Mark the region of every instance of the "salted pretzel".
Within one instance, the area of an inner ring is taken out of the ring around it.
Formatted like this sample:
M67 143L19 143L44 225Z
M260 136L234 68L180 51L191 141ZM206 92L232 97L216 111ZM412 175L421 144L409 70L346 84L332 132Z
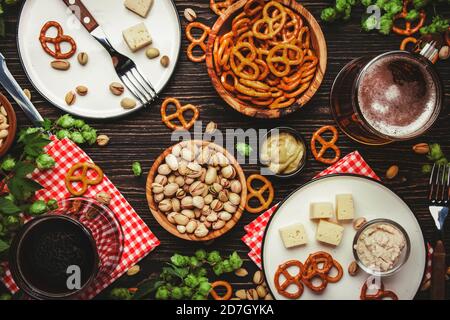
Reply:
M258 174L254 174L247 178L247 186L248 192L245 209L250 213L256 214L268 209L274 198L274 189L271 182L266 178ZM252 185L255 180L263 182L263 186L256 190ZM258 199L260 206L256 207L252 207L250 204L250 200L254 198ZM263 196L266 191L269 193L267 199Z
M363 300L382 300L385 298L389 298L393 300L398 300L398 296L392 291L384 289L384 284L385 283L381 282L379 288L377 288L377 292L373 294L369 294L367 293L368 289L368 286L367 281L365 281L361 290L360 299Z
M403 0L403 7L401 12L394 16L393 23L392 31L399 35L411 36L412 35L419 31L419 29L423 26L426 19L426 13L422 10L419 11L419 18L418 23L414 24L410 21L406 20L408 13L408 8L412 0ZM397 23L402 20L406 21L405 22L403 27L398 26Z
M173 130L188 130L192 127L199 116L199 112L198 108L191 104L189 104L182 106L180 102L175 98L168 98L163 101L161 108L161 114L163 123L169 128ZM176 106L176 110L174 113L167 115L167 108L171 105ZM193 111L193 115L190 121L186 121L184 114L189 111ZM177 119L181 124L181 126L173 123L172 120Z
M206 40L209 35L211 29L207 26L199 22L192 22L187 25L186 30L186 35L187 39L191 42L187 49L187 55L189 59L193 62L201 62L205 61L206 57ZM194 37L192 33L192 29L197 29L202 30L202 34L198 37ZM194 50L197 46L202 50L203 54L198 56L194 55Z
M89 186L94 185L98 185L103 179L103 171L99 167L92 163L82 162L74 165L70 168L65 177L65 183L68 190L73 196L80 196L86 193ZM93 171L96 173L96 177L92 179L88 177L89 171ZM76 190L73 183L81 183L81 189ZM81 170L81 174L76 174L74 173L79 170Z
M278 2L274 1L271 1L265 5L262 11L262 18L256 21L253 25L252 29L255 37L262 40L266 40L271 39L277 35L283 28L285 24L287 18L287 14L284 6Z
M211 295L212 296L214 300L222 300L220 301L226 300L230 300L231 297L233 292L232 287L230 283L225 281L216 281L211 284L210 296ZM221 296L214 290L218 287L223 287L226 289L226 293L222 296Z
M220 15L226 11L229 7L237 1L238 0L210 0L210 7L212 11L218 15Z
M278 44L271 49L267 57L267 63L270 70L274 75L281 78L288 75L291 70L291 66L296 66L302 63L304 53L300 48L294 45L290 44ZM295 55L291 55L292 52ZM282 67L280 71L280 66Z
M257 80L260 74L260 70L258 65L255 61L257 56L256 48L249 43L241 42L235 45L231 51L230 64L231 68L236 75L242 78L250 80Z
M62 26L58 22L54 21L49 21L45 23L41 30L39 38L42 47L46 53L57 59L69 59L76 53L77 47L75 40L71 36L65 35ZM47 31L52 28L54 28L57 30L57 34L55 37L51 37L47 36ZM68 43L70 46L70 50L67 52L62 52L61 43ZM53 51L49 46L50 43L55 47Z
M317 130L313 135L311 142L311 148L313 155L317 161L319 161L325 164L333 164L337 162L341 156L341 152L339 148L336 144L338 140L339 136L337 129L333 126L329 125L328 126L324 126ZM332 149L335 153L334 158L325 158L324 155L328 149ZM322 134L330 130L333 136L328 142L322 136ZM321 144L321 149L317 152L316 143L317 142Z
M300 261L296 260L290 260L280 265L277 269L274 278L274 282L278 293L283 296L290 299L296 299L300 298L304 291L304 287L302 281L302 274L304 266ZM292 267L296 267L299 269L297 274L293 275L287 270ZM298 289L292 293L287 291L287 289L292 286L294 286ZM280 278L282 276L286 279L280 284Z

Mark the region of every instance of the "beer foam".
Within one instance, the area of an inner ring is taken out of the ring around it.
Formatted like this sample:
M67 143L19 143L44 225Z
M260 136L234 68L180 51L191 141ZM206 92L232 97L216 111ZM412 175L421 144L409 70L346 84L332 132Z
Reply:
M362 115L371 127L382 134L395 138L405 138L419 134L427 129L434 112L437 103L437 89L432 76L420 62L404 54L388 55L373 62L361 76L358 91L358 101Z

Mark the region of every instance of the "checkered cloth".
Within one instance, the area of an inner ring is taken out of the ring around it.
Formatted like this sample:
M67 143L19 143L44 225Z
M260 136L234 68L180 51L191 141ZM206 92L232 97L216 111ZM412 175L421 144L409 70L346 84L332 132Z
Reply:
M82 298L91 299L125 273L128 269L134 265L160 244L160 242L119 191L105 175L102 182L95 186L90 186L84 197L95 198L95 195L100 192L106 192L112 196L110 207L121 225L124 237L123 252L118 267L108 276L104 276L97 279L87 290ZM37 192L36 198L45 200L52 199L64 199L71 196L65 185L65 174L74 164L82 162L93 162L86 153L75 144L68 139L60 140L54 139L46 148L46 152L54 158L56 162L54 169L45 171L36 171L32 174L32 178L42 185L44 189ZM14 293L19 290L12 277L10 271L6 267L6 271L2 280L7 288Z

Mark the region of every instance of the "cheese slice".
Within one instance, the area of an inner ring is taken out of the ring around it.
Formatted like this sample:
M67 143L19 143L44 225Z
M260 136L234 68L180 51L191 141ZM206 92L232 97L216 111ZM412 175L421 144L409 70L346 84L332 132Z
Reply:
M337 219L340 220L353 220L354 218L354 206L353 199L351 194L341 194L336 196L336 207Z
M286 227L284 227L279 230L283 243L286 248L290 248L306 244L308 242L306 233L304 227L301 223L297 223Z
M310 208L310 219L323 219L332 218L334 215L333 204L331 203L327 203L324 202L320 203L311 203Z
M344 227L341 226L335 223L329 222L325 220L320 220L320 221L317 228L316 235L316 240L325 243L332 245L337 246L341 243L342 237L343 237Z
M123 36L127 44L132 51L135 52L151 44L152 43L152 39L144 23L140 23L123 31Z
M147 17L148 14L153 4L153 0L125 0L124 4L126 8L139 15L143 17L143 18Z

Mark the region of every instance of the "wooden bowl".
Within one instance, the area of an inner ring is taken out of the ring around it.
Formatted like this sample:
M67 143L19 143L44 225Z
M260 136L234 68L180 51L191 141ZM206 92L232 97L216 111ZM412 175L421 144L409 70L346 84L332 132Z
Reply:
M231 165L233 165L237 173L236 178L240 181L242 186L241 199L238 209L233 215L232 219L227 222L224 227L218 230L211 230L207 236L202 238L198 238L193 234L181 233L177 230L176 225L169 222L165 214L159 210L157 205L153 199L152 184L157 173L158 167L165 161L165 157L172 152L172 150L175 145L166 149L155 161L148 174L146 186L146 194L149 207L152 214L161 226L173 235L179 238L191 241L208 241L220 237L234 227L235 225L241 217L245 206L247 194L246 179L243 170L236 160L228 151L216 144L208 141L193 140L191 141L184 141L177 144L185 145L188 143L192 142L201 147L207 146L215 151L223 153L229 160Z
M322 83L326 68L327 60L327 47L323 33L318 23L311 13L301 5L294 0L278 0L283 4L302 16L307 25L310 27L311 41L312 46L318 55L319 59L318 67L315 76L308 89L298 98L297 102L289 107L280 109L271 109L249 105L237 99L224 88L218 76L215 71L213 59L213 47L216 38L229 31L232 19L241 12L247 1L248 0L241 0L232 6L218 18L210 33L206 53L206 62L209 75L215 88L221 97L233 108L241 113L251 117L264 118L278 118L290 114L304 106L314 95Z
M6 110L9 127L8 130L8 135L1 146L0 147L0 157L4 156L8 151L12 145L14 141L16 133L17 125L17 121L15 112L12 106L5 96L0 93L0 106L3 106Z

